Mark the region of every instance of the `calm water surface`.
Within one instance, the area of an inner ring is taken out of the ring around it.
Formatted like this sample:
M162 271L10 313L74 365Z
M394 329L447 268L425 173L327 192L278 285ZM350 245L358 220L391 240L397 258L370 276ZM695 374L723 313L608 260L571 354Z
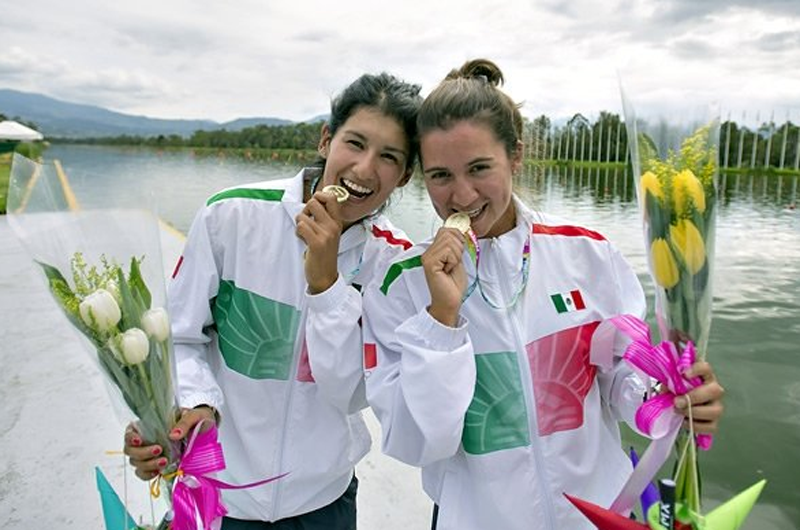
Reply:
M800 460L800 210L790 207L798 202L798 177L746 177L727 177L721 181L722 199L718 215L714 289L714 316L708 354L727 392L725 418L712 450L701 456L707 510L764 477L769 483L744 528L792 530L800 528ZM81 205L85 207L132 206L150 205L160 216L186 232L196 211L213 192L232 185L294 175L296 165L254 163L223 157L196 157L187 152L160 152L149 149L55 146L46 151L46 159L60 159ZM636 211L632 183L621 171L573 170L559 172L531 172L517 181L517 192L530 205L600 231L622 250L640 276L651 301L652 287L646 272L643 238ZM434 233L439 224L420 181L413 181L395 197L388 214L417 241ZM631 443L645 447L630 434Z

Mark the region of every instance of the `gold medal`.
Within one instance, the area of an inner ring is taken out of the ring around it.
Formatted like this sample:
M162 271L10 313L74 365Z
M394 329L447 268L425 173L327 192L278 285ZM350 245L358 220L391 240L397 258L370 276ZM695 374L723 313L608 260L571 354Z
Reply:
M449 228L453 228L459 231L463 234L467 234L470 229L471 222L469 217L466 213L458 212L453 214L447 218L444 224L444 227Z
M341 203L347 201L349 197L349 192L344 187L337 185L326 185L321 191L325 193L329 193L333 194L336 198L337 202Z

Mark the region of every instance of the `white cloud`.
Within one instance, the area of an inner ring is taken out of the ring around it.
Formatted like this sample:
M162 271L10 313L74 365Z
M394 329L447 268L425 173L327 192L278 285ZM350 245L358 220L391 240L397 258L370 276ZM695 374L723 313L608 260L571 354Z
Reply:
M743 0L695 2L689 0L543 1L450 0L387 4L360 0L335 4L322 0L267 3L259 0L244 0L226 4L208 0L159 2L113 3L93 0L65 3L54 0L31 0L6 6L0 26L6 48L0 58L0 87L33 91L76 102L101 105L124 112L161 117L209 118L222 121L244 116L276 116L301 120L327 111L329 98L362 72L386 70L422 85L425 94L452 68L475 56L493 58L506 73L508 93L525 103L524 112L531 116L544 113L556 118L580 112L592 116L601 110L620 111L617 71L622 72L625 83L643 104L668 108L684 105L689 98L717 99L731 106L795 107L800 111L800 33L800 4L795 1L766 0L757 4Z

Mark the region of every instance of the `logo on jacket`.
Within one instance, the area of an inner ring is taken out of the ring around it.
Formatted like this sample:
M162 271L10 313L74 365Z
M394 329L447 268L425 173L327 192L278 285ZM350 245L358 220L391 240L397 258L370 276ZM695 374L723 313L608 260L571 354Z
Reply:
M559 314L581 310L585 309L585 304L582 296L580 290L573 290L569 292L552 294L551 298L556 310Z

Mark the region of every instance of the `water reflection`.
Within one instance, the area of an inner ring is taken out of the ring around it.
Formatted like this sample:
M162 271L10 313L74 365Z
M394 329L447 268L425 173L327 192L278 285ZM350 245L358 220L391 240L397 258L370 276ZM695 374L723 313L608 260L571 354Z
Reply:
M765 476L769 482L749 520L748 528L800 529L800 489L795 485L800 453L800 294L800 211L796 210L798 176L722 175L721 179L714 280L714 317L709 345L710 358L727 390L726 415L712 451L701 456L708 509ZM46 156L61 159L80 201L88 208L109 205L137 206L148 204L183 231L187 229L196 210L214 191L236 184L293 175L297 168L283 165L250 163L230 158L195 158L186 152L164 153L144 149L128 150L92 147L54 146ZM515 180L515 191L532 207L599 231L616 244L639 274L650 301L652 294L632 177L621 169L530 167ZM397 195L387 213L417 241L433 235L441 223L434 212L420 178L415 178Z

